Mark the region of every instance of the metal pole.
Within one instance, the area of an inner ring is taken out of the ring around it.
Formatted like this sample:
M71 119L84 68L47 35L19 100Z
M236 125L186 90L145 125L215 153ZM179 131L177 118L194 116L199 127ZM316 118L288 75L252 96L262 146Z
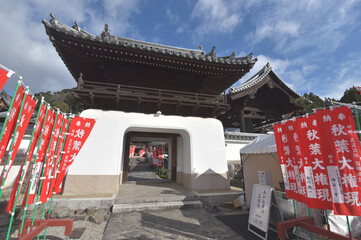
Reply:
M14 204L13 209L11 213L11 217L8 229L7 237L6 240L8 240L10 236L10 233L13 221L14 215L16 210L16 206L18 198L21 188L21 184L24 180L25 174L25 165L28 159L30 148L31 143L33 140L34 135L35 131L35 127L34 127L30 140L30 141L26 155L25 160L20 178L20 182L18 185L17 191ZM40 110L37 113L37 117L35 122L37 122L40 114ZM43 103L43 100L42 99L39 109L42 109L41 108Z
M308 208L308 213L310 220L311 218L311 214L309 206ZM311 234L311 239L313 240L314 236L312 231Z
M35 216L36 216L37 206L40 196L41 192L41 188L43 180L42 178L44 177L46 165L48 160L48 157L46 157L44 161L42 172L40 179L38 191L37 197L36 198L34 212L31 226L35 225L34 224ZM50 139L48 145L46 156L50 153L49 152L51 146L51 142L54 134L54 130L56 123L58 115L60 111L58 111L55 118L54 122ZM43 219L44 213L45 211L46 201L43 205L42 213L41 215L41 219ZM39 234L38 237L39 239Z
M296 207L294 198L293 200L294 214L294 218L297 218ZM299 234L298 227L296 227L296 230L297 240L299 240Z
M1 199L1 198L5 181L5 179L9 166L9 160L11 159L13 147L16 135L15 133L16 133L20 119L21 119L21 114L25 100L26 96L28 92L28 89L27 89L24 95L22 100L21 105L15 127L9 151L7 160L5 165L4 166L2 174L1 184L0 191L0 201ZM14 96L15 96L14 94L13 98L14 100ZM4 127L3 128L4 130Z
M37 164L36 158L33 162L33 167L29 182L29 186L28 186L26 199L25 203L23 216L21 224L20 233L18 234L22 234L23 227L24 225L25 217L27 209L28 202L29 196L29 192L31 188L31 180L33 176L33 171L34 173L36 162ZM50 108L49 106L48 106L46 111L43 123L41 132L39 138L39 140L42 138L44 128L48 112ZM37 151L36 155L38 155L39 150L40 140L38 144ZM35 130L34 128L33 132ZM40 107L39 110L40 112ZM36 209L36 204L35 207ZM42 100L43 102L43 99Z
M59 161L58 165L56 169L53 169L57 166L53 166L52 170L51 172L55 171L55 175L54 182L57 176L57 174L61 161L60 156L62 156L62 152L64 148L65 144L66 136L66 134L64 134L64 139L62 143L62 146L58 146L60 139L60 134L59 136L55 153L56 153L59 147L61 147L61 153L60 151ZM53 193L52 189L49 189L50 192L51 190L51 197L49 205L48 216L49 217L51 212L53 197ZM65 125L66 130L65 133L67 133L69 125L70 125L70 118L66 126ZM66 118L64 117L63 119L61 131L58 133L61 134L62 131L64 126L63 125ZM47 228L46 226L44 233L44 240L46 239ZM53 157L56 158L56 156ZM54 163L54 160L53 161Z

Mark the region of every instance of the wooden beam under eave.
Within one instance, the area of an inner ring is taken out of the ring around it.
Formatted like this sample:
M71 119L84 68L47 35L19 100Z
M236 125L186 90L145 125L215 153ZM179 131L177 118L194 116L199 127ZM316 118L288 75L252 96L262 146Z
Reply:
M157 104L157 111L160 111L162 103L162 102L160 99L159 102Z
M94 96L92 92L89 92L89 98L92 105L94 105Z
M200 104L198 103L195 105L194 106L192 110L193 115L195 115L198 111L200 107Z
M177 103L175 112L177 116L179 114L179 110L181 106L181 101L177 101L179 102Z
M118 94L116 96L116 107L119 108L120 106L120 98Z
M213 109L212 114L212 116L215 117L217 116L217 113L220 108L219 105L215 105L217 106Z
M142 100L141 102L141 97L138 97L137 104L137 111L141 110L140 109L141 104Z

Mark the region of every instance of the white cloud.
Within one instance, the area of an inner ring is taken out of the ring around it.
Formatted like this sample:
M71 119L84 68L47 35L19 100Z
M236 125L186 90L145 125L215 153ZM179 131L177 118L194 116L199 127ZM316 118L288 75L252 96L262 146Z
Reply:
M199 25L195 29L195 33L199 36L204 36L209 34L218 33L229 33L233 32L236 27L242 22L242 19L240 13L242 3L239 1L215 0L198 0L192 12L191 17L199 21Z
M357 17L361 14L354 9L355 1L325 1L321 0L315 1L310 0L306 1L283 1L274 1L260 11L257 15L258 19L255 19L256 27L255 31L249 36L249 40L252 40L254 44L260 43L266 38L274 44L275 50L285 55L290 54L305 49L320 52L329 52L338 48L342 42L346 39L348 32L351 32L357 22Z
M14 1L6 0L1 2L0 15L0 30L1 34L0 55L0 63L19 73L32 92L47 91L58 91L62 89L75 87L76 83L55 50L45 32L44 26L41 22L42 18L49 19L49 13L51 12L62 22L71 26L75 20L84 29L95 34L100 34L103 29L105 23L109 23L110 27L114 26L112 33L122 33L127 32L136 35L138 30L131 24L132 17L140 12L139 7L140 1L118 1L106 0L102 3L98 3L92 0L81 0L73 1L69 0L55 1L34 0L26 1ZM11 95L16 84L16 77L12 77L4 87Z
M329 78L327 82L328 82L327 86L318 86L320 93L325 96L334 98L339 100L343 95L345 90L350 88L354 86L361 86L361 80L360 78L361 74L361 70L359 66L361 65L361 60L359 57L361 52L357 52L348 54L347 59L349 60L340 63L337 67L335 67L331 73L333 78Z

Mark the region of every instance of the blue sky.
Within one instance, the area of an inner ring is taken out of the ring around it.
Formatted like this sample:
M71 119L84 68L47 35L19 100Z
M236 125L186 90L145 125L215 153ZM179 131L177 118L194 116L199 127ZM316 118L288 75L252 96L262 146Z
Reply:
M251 52L259 60L250 73L241 79L236 85L246 80L269 62L277 74L292 88L300 94L311 91L323 97L332 97L338 99L342 96L345 89L361 84L361 1L345 0L299 0L295 1L277 0L270 1L252 0L147 0L106 0L102 1L86 0L68 0L56 1L34 0L23 1L17 0L3 0L0 9L0 63L19 73L32 92L47 91L57 91L62 89L75 87L75 82L53 47L46 34L41 19L49 20L49 13L52 12L58 20L71 26L76 20L80 27L91 33L98 35L103 29L105 23L109 24L112 34L135 39L175 46L195 49L198 45L202 45L205 51L209 52L214 44L218 56L226 56L236 51L237 56L245 56ZM13 75L4 88L12 93L17 79Z

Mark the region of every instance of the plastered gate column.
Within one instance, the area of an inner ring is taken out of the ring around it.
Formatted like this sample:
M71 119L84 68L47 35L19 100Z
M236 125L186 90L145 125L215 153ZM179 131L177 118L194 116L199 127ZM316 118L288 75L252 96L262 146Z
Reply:
M223 128L222 124L219 120L211 118L171 116L136 113L127 113L120 111L108 111L89 109L82 112L80 116L96 119L96 123L90 135L74 162L71 166L65 181L63 195L100 195L117 193L122 177L124 153L124 137L126 133L132 131L151 132L176 133L180 135L177 140L177 182L182 184L187 188L191 190L216 190L229 189L229 181L227 178L227 162L225 156L225 146Z

